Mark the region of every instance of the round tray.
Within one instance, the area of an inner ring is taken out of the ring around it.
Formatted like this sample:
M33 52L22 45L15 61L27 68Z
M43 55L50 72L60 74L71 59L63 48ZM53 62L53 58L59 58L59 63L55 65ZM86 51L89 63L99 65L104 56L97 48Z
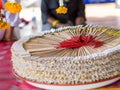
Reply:
M31 85L36 87L45 89L50 90L81 90L86 89L84 90L89 89L90 89L102 87L113 83L119 80L120 78L120 77L117 77L110 79L98 82L89 84L73 85L61 85L57 84L59 85L55 84L44 84L35 82L28 80L25 79L15 73L13 74L20 79L25 81L27 83Z
M71 86L73 85L69 86L62 86L50 85L40 84L32 82L26 80L27 83L34 86L39 88L43 88L49 90L81 90L85 89L83 90L90 89L97 88L111 84L119 80L119 78L115 78L110 80L105 81L92 84L84 85L77 85L73 86L75 85Z

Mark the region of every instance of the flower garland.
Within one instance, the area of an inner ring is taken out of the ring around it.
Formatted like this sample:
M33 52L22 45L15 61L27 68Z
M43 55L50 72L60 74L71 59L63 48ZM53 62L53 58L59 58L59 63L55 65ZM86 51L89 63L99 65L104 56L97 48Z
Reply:
M14 0L8 0L5 4L5 9L11 13L15 14L20 12L22 8L21 5ZM2 0L0 0L0 30L5 30L9 28L10 27L10 23L9 23L6 21L2 8L3 10L2 5Z
M68 10L64 5L63 2L63 0L59 0L59 6L56 10L57 14L66 14Z
M9 28L10 27L10 23L6 22L6 20L4 14L2 14L2 9L0 9L0 30L5 30Z
M18 13L20 12L22 8L21 5L14 0L9 0L9 1L5 3L5 9L11 13L15 13L13 14Z
M0 20L0 30L5 30L9 28L10 27L10 23L6 22L2 20Z

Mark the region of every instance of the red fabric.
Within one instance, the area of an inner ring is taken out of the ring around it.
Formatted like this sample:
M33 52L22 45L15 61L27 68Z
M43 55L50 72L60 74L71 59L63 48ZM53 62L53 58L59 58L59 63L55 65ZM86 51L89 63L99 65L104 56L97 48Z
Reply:
M84 46L94 46L94 48L96 48L101 46L105 43L102 41L100 41L96 40L96 36L92 36L90 35L88 36L75 36L70 39L64 41L60 43L58 47L63 48L78 48Z
M12 42L0 42L0 90L45 90L43 89L39 89L26 83L23 81L18 79L13 75L12 71L11 56L10 47L11 49Z
M0 9L2 9L2 0L0 0Z
M39 89L26 83L23 81L16 78L12 73L12 68L11 59L11 55L10 48L12 44L12 42L0 42L0 90L45 90L43 89ZM105 87L120 87L120 81L117 82L111 85Z

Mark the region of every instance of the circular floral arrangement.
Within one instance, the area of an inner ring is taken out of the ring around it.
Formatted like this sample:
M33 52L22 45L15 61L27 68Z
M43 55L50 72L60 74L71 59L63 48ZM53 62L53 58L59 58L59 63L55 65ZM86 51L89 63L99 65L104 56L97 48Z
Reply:
M26 49L34 55L35 54L39 53L38 55L40 55L40 53L45 53L46 53L45 55L45 56L49 56L49 55L46 52L46 50L50 51L49 50L53 49L53 53L55 49L55 51L63 50L64 52L64 49L66 54L67 52L67 50L76 49L80 48L80 49L84 47L85 49L85 53L83 54L88 55L88 51L90 55L91 53L89 52L93 51L92 52L96 53L100 51L103 51L107 45L107 48L105 49L110 48L117 45L120 41L118 43L118 40L120 40L120 31L116 29L112 28L109 29L104 27L101 28L97 27L95 28L90 26L86 26L86 27L78 29L78 28L64 30L57 32L55 32L51 34L45 34L45 35L38 38L39 40L39 42L36 42L33 43L32 40L30 43L32 43L32 44L26 44L30 48ZM55 54L50 53L50 56L56 56L55 55ZM77 53L77 51L74 53L73 54ZM43 54L40 56L43 57ZM92 49L88 49L88 47L90 48ZM43 51L41 52L38 51L42 51L41 50ZM35 43L36 43L37 43L36 45ZM35 48L34 45L35 44ZM44 49L42 48L44 47ZM55 44L52 44L53 43ZM42 46L43 44L43 47Z
M12 56L13 66L16 74L26 79L27 80L38 83L46 84L59 85L86 85L88 84L102 82L102 81L112 79L120 76L120 44L119 46L120 40L120 32L118 29L102 27L95 27L90 25L86 25L85 27L81 26L65 27L63 28L53 29L42 34L26 37L14 43L12 47Z

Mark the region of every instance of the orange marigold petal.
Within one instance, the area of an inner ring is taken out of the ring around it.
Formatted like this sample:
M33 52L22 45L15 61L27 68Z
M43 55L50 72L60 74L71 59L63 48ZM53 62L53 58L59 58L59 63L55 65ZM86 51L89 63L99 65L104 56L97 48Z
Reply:
M22 8L20 4L18 3L14 3L6 2L5 5L5 9L11 13L15 13L13 14L18 13L20 12Z
M68 10L66 7L62 6L60 8L59 6L56 10L57 13L60 14L66 14Z

